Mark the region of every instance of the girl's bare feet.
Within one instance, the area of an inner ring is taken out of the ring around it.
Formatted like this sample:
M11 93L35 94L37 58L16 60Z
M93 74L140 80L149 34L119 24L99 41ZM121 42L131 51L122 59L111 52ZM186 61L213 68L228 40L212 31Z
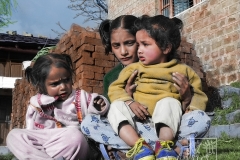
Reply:
M115 160L114 152L118 152L117 153L121 159L121 160L125 160L126 158L126 154L125 153L112 148L109 146L107 146L107 148L108 154L111 160Z
M190 153L188 152L190 152L189 148L187 148L184 150L183 151L182 155L179 156L183 156L181 157L185 158L189 157ZM189 144L188 140L187 139L183 139L179 141L178 141L182 146L183 147L190 145ZM181 146L179 145L178 144L174 150L179 154L181 153Z

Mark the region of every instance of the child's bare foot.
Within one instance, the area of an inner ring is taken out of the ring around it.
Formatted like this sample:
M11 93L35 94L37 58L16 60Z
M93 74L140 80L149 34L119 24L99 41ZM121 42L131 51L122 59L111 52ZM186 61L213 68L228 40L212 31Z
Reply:
M115 160L116 158L114 154L114 152L117 152L118 156L122 159L120 160L125 160L126 158L126 154L123 152L119 151L115 151L115 149L114 149L109 146L107 146L108 154L111 160Z
M178 144L177 144L175 149L174 150L179 154L181 154L181 149L182 151L182 155L179 156L182 156L184 158L188 158L190 154L190 149L188 147L189 143L187 139L183 139L177 142L181 144L180 145Z

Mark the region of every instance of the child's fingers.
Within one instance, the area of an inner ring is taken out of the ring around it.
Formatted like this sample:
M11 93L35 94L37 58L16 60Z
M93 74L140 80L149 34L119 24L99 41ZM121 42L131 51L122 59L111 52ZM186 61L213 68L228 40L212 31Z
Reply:
M102 97L98 96L94 98L94 103L97 103L99 99L102 99L100 98Z
M146 115L150 115L149 114L146 107L141 105L142 106L138 106L140 107L136 109L137 115L137 117L141 119L142 120L146 119Z
M146 117L144 113L139 109L136 109L135 112L134 112L137 117L142 120L145 119L146 119Z
M150 114L149 113L147 110L147 107L143 105L141 105L140 108L142 112L143 112L145 116Z
M136 69L131 75L128 80L127 83L128 84L132 85L135 80L136 76L138 72Z

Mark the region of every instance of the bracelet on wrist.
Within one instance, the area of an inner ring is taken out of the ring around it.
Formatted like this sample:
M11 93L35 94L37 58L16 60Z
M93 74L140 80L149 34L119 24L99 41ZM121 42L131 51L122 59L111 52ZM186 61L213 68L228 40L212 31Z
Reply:
M126 105L129 106L134 102L136 101L132 100Z

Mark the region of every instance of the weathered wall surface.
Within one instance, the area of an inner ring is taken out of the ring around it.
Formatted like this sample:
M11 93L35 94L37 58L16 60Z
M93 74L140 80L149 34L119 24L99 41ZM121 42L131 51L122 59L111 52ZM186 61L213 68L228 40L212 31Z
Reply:
M183 36L187 42L192 43L197 55L200 59L200 63L202 64L203 71L206 72L207 84L213 87L218 87L222 85L226 85L240 80L240 0L206 0L177 15L184 23ZM145 14L152 16L160 13L159 10L159 1L155 0L145 0L141 1L133 0L123 1L113 0L109 0L109 18L112 19L124 14L131 14L138 16Z
M108 7L109 5L108 12L109 12L108 17L109 19L113 19L121 15L126 14L131 14L136 16L140 16L144 14L150 15L152 16L158 14L159 9L158 8L159 4L159 0L108 0Z
M197 55L199 57L203 67L203 69L206 73L207 81L208 85L211 86L217 87L221 85L229 84L232 82L240 80L240 0L207 0L201 3L178 15L179 18L183 20L184 24L183 36L186 37L187 41L194 44Z

